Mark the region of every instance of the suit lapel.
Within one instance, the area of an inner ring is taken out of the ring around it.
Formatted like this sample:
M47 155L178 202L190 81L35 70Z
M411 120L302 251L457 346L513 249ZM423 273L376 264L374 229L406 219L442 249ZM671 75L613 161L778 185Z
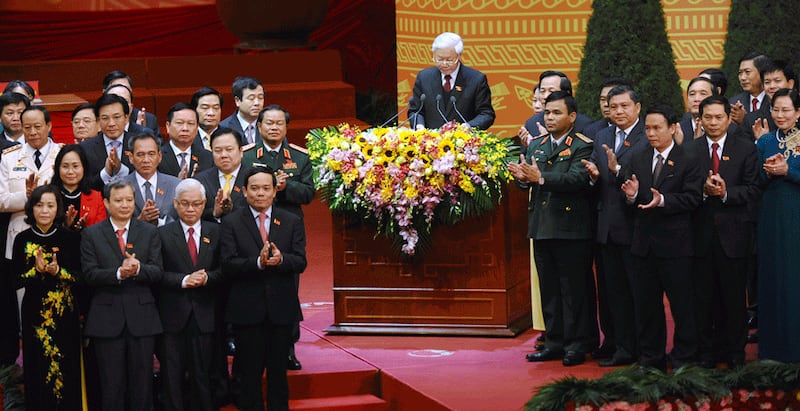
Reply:
M261 248L263 247L264 243L262 239L256 222L253 216L249 207L247 207L242 209L241 216L243 225L253 238L256 244Z
M124 256L118 245L118 240L113 226L107 218L102 224L106 224L101 231L101 232L105 239L108 244L112 244L112 248L120 260L121 261L124 257ZM129 234L128 240L130 240L130 232ZM130 242L128 241L126 244Z
M154 201L159 209L163 211L164 209L162 206L165 200L166 188L166 184L165 179L163 174L157 172L157 183L155 188L154 197Z
M166 143L162 148L162 161L164 165L163 169L167 173L171 174L173 171L176 175L180 171L180 167L176 157L169 143Z
M174 245L176 250L178 250L185 265L194 269L194 267L191 261L191 257L189 253L188 246L185 236L183 232L183 227L180 223L176 221L172 226L172 241L174 241Z

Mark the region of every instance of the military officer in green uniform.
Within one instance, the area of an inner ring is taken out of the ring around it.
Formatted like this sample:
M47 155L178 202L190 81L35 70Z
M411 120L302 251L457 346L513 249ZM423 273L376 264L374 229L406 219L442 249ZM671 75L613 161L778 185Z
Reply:
M261 139L254 144L246 146L242 163L246 168L256 164L264 165L275 171L277 194L274 201L275 206L287 210L303 219L303 212L301 206L308 204L312 201L315 194L312 169L306 149L297 145L288 143L286 136L290 117L289 113L281 105L271 104L260 111L256 124L260 133ZM288 370L299 370L302 366L295 354L294 345L299 339L300 334L299 325L302 315L294 326L293 337L293 343L288 354ZM299 272L294 280L299 288Z
M544 119L548 134L531 141L519 164L509 164L509 170L523 188L533 188L529 207L529 223L528 236L534 240L534 259L538 273L542 298L542 305L547 335L544 350L526 355L528 361L545 361L561 359L564 366L574 366L584 362L586 352L592 349L592 337L596 332L593 282L590 277L592 258L592 224L591 189L586 171L581 161L590 157L593 149L592 140L573 130L578 108L574 97L561 90L549 95L545 102Z

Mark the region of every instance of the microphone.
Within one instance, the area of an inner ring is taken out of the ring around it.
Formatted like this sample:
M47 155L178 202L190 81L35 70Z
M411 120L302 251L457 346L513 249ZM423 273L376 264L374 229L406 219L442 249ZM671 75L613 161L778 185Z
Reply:
M456 112L459 116L464 124L468 124L467 120L465 118L462 113L461 113L457 107L456 102L456 97L451 95L450 100Z
M437 110L441 117L444 123L447 123L447 120L440 107L440 103L442 99L442 95L440 94L439 93L436 97L436 106Z
M379 128L382 128L393 121L397 118L403 113L407 111L410 107L414 98L413 96L409 98L409 99L407 107L402 110L398 112L385 122L380 125Z
M420 103L420 107L413 113L413 117L414 119L411 125L413 129L417 129L416 128L418 121L418 116L421 110L423 109L425 100L426 100L426 94L422 93L419 98ZM409 116L410 120L411 116Z

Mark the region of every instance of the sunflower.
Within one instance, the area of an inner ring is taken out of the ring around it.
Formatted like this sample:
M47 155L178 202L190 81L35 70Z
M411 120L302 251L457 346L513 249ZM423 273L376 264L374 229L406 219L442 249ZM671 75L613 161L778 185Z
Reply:
M438 146L440 151L444 154L453 151L455 147L454 143L451 139L447 138L443 138L439 143Z

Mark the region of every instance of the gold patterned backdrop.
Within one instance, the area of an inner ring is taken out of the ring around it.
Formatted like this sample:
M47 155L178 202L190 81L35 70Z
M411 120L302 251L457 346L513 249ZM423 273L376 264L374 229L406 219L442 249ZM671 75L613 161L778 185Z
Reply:
M463 36L465 45L463 60L465 64L483 71L488 77L492 90L493 104L498 116L491 131L504 136L514 135L519 127L531 114L532 90L542 70L553 69L565 72L577 87L578 68L582 57L587 25L592 9L590 0L396 0L398 94L398 106L403 107L410 97L416 73L421 69L431 65L430 45L434 37L443 31L451 31ZM721 66L730 0L662 0L666 21L666 26L680 76L684 85L702 69Z

